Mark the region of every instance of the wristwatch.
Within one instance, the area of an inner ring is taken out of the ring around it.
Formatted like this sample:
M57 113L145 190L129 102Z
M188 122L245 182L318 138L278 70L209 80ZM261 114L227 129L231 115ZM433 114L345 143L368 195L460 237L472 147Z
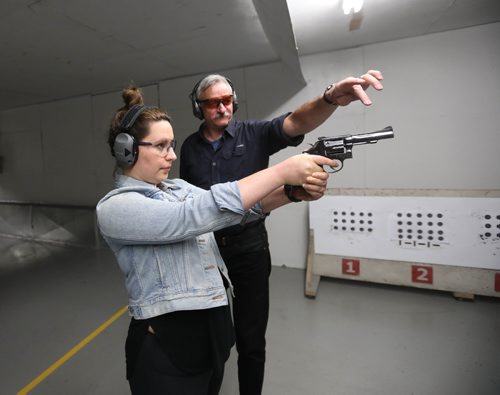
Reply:
M337 102L333 101L328 98L327 98L326 94L330 89L334 87L334 84L330 84L325 90L322 97L324 101L328 103L329 104L337 106L340 105Z
M303 200L298 199L293 196L293 186L291 185L285 184L284 186L284 190L285 194L291 202L300 202Z

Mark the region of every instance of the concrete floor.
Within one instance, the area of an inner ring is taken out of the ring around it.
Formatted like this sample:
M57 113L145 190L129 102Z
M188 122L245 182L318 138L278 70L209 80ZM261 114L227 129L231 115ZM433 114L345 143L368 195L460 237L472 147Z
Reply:
M316 300L303 297L304 270L273 267L271 279L271 312L268 333L268 358L264 394L275 395L386 394L487 395L500 394L500 299L479 297L474 301L457 301L448 293L328 279L321 280ZM3 238L0 242L0 394L16 394L49 369L47 376L36 382L30 394L112 395L129 393L124 370L124 344L129 318L123 314L70 358L56 368L51 366L127 304L122 276L110 251L60 247ZM234 351L227 365L222 395L238 394Z

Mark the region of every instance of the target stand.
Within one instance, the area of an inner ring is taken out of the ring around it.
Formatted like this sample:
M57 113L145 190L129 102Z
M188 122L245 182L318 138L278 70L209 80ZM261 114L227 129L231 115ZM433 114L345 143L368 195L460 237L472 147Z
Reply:
M321 276L437 290L451 292L456 298L471 299L476 295L500 297L500 191L407 190L331 189L324 198L310 203L310 230L305 285L305 295L312 298L316 296Z

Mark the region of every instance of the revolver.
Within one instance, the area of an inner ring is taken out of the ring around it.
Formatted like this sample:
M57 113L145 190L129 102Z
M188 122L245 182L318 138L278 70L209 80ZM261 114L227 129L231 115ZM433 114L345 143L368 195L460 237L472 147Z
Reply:
M367 144L373 144L382 139L393 138L394 136L393 129L390 125L382 129L374 132L354 135L345 135L330 137L319 137L317 141L308 149L302 152L304 153L320 155L333 159L339 162L339 166L330 169L333 170L328 173L335 173L339 171L343 168L343 162L345 159L352 158L352 149L354 145Z

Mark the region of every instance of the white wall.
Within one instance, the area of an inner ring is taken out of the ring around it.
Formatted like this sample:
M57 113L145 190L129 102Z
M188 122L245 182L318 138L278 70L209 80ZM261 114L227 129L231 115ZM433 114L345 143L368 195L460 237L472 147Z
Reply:
M354 49L308 56L301 59L302 69L308 85L298 91L281 64L272 64L222 71L233 80L240 100L237 118L268 118L292 110L304 102L320 94L328 84L350 75L358 76L370 68L383 70L385 78L383 92L370 91L374 104L367 109L359 103L338 110L332 118L305 138L305 142L299 147L286 149L273 156L272 163L302 151L319 136L373 131L392 124L396 138L373 145L355 147L353 159L346 161L344 169L330 179L330 187L385 188L500 189L499 147L500 57L497 40L500 35L500 23L481 26L361 47ZM0 112L0 156L4 157L3 171L0 175L0 200L92 205L111 187L113 164L106 143L107 126L114 111L122 105L120 92L82 97ZM307 203L284 206L267 219L274 265L305 267L308 221ZM198 127L199 122L192 116L188 95L200 76L190 76L143 87L147 104L160 106L172 115L176 138L181 141ZM178 166L174 166L172 176L178 176Z
M358 75L364 70L375 68L384 71L384 92L370 94L375 104L364 109L360 102L340 110L323 125L305 138L305 142L313 142L315 136L371 131L392 124L396 138L373 145L354 147L354 158L345 162L344 169L330 179L329 186L334 187L349 188L500 189L500 52L498 48L500 23L378 44L349 50L310 56L302 59L302 67L309 85L270 115L293 108L306 98L320 91L330 82L348 75ZM302 203L298 205L289 205L273 213L268 221L273 255L273 264L305 268L307 237L307 205ZM276 154L272 160L277 161L305 148L305 144L295 149L289 149Z

